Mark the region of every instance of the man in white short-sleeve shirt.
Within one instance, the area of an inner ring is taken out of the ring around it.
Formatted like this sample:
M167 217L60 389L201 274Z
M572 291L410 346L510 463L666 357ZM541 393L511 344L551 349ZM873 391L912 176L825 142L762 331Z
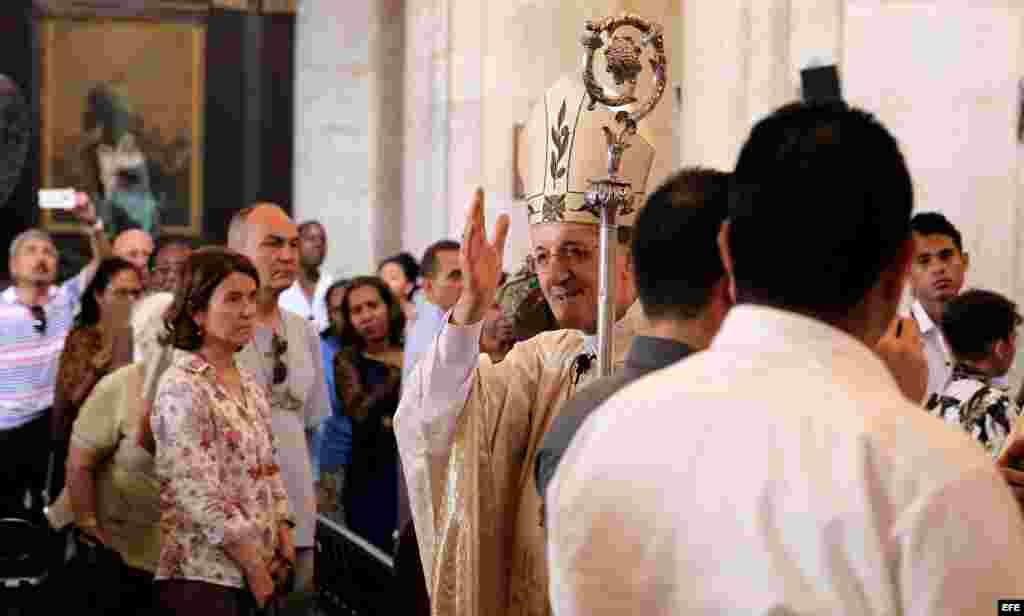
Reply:
M299 265L298 274L294 283L279 296L279 306L301 316L314 324L317 333L323 332L329 325L325 294L334 281L333 276L320 270L326 256L327 244L326 232L318 221L306 221L298 226L299 238Z

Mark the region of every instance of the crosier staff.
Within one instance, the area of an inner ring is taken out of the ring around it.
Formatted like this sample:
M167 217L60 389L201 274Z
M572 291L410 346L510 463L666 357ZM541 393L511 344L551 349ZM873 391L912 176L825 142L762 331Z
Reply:
M631 111L620 108L614 116L620 130L617 134L607 126L602 127L607 143L607 177L589 180L590 187L585 197L587 209L600 211L600 252L597 345L598 375L602 377L610 375L612 370L613 344L612 327L616 319L615 299L616 295L614 268L618 241L618 216L633 213L634 194L632 184L622 176L623 156L637 130L638 122L648 115L661 100L666 86L667 63L661 25L629 14L618 17L586 22L581 42L585 50L583 81L590 99L588 109L593 110L599 103L613 110L639 102L634 95L638 76L644 68L639 58L644 48L653 47L654 58L649 61L654 74L652 97ZM616 91L609 91L597 82L593 69L595 52L606 45L604 35L610 42L606 50L607 70L615 81ZM639 47L635 45L632 37L615 35L618 29L627 26L640 30L642 36Z

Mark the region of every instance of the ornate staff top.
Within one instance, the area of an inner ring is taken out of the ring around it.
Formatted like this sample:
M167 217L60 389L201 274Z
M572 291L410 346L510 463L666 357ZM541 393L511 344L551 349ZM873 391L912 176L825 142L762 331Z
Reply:
M627 150L635 146L638 122L648 115L662 98L666 85L666 60L661 26L629 14L616 18L608 18L584 24L587 32L581 39L585 52L582 79L590 100L588 107L592 114L599 105L615 111L614 120L618 127L617 133L607 123L601 126L606 146L607 176L589 178L589 189L584 198L587 209L600 213L600 278L596 350L599 376L604 377L612 373L613 342L612 327L617 317L616 268L616 255L619 238L617 231L624 218L639 209L632 206L636 197L633 179L623 171ZM640 103L634 95L638 77L643 68L640 57L646 47L653 47L654 58L649 61L654 74L653 92L646 102ZM618 92L611 92L598 83L594 74L594 53L606 45L605 36L609 41L605 50L608 71L613 77ZM641 31L640 47L635 44L632 37L617 35L618 29L628 26ZM636 105L631 111L625 105Z
M586 23L582 43L585 51L583 73L564 74L534 107L527 125L524 171L529 224L568 223L600 225L600 276L597 355L600 375L611 373L611 327L616 317L615 262L620 227L631 227L643 202L655 149L638 132L638 125L656 106L665 92L667 63L661 26L629 14ZM646 48L652 51L653 91L643 103L635 96L638 78L645 68L641 58ZM611 89L600 85L594 73L595 53L602 48L614 85ZM628 27L640 32L639 43L619 30Z
M639 122L651 112L663 95L666 85L666 60L661 26L633 15L624 15L586 23L582 41L585 52L582 80L578 72L563 75L533 108L526 130L527 140L523 163L529 224L564 222L601 225L601 210L597 203L586 198L593 179L613 177L626 186L615 189L622 202L616 217L618 226L631 226L646 191L647 180L654 158L654 148L637 130ZM649 99L641 103L635 96L638 79L645 68L641 58L646 48L654 54L648 63L654 73L654 87ZM595 53L602 48L614 85L608 89L599 83L594 73ZM639 44L618 30L629 26L640 32Z
M648 115L660 101L665 91L667 60L664 50L663 30L661 26L637 16L627 14L616 18L610 17L585 23L586 34L580 39L586 51L584 62L583 81L591 100L589 107L592 111L598 103L614 108L636 103L634 95L637 84L637 77L644 70L640 58L644 48L653 47L654 57L648 61L654 74L654 88L650 98L633 111L621 111L616 116L616 120L635 133L637 123ZM611 40L606 50L607 72L612 75L619 92L609 91L598 83L594 74L594 53L606 45L602 33ZM639 48L630 36L619 36L615 33L624 26L630 26L640 31L642 35Z

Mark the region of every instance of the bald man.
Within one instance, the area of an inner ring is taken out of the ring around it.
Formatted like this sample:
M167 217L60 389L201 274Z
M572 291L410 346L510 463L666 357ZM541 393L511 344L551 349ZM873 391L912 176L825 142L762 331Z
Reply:
M238 355L240 364L267 388L272 409L272 425L278 444L278 456L296 525L296 591L304 592L312 589L315 518L315 496L311 460L311 444L319 425L330 409L318 334L313 324L301 316L279 307L279 296L294 283L298 269L299 237L296 225L280 207L272 204L261 204L239 211L231 221L228 237L229 247L249 257L260 274L260 286L254 338Z
M124 259L135 265L138 270L144 286L148 291L149 277L149 261L153 254L155 246L152 237L146 232L140 229L130 229L120 233L115 237L112 248L113 255Z

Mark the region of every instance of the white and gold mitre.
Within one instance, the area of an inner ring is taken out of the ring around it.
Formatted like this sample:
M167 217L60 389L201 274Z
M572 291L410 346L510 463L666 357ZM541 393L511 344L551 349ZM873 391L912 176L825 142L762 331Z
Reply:
M588 205L585 200L590 181L608 177L608 140L604 128L617 134L621 128L615 118L616 110L610 110L600 104L588 111L589 97L578 73L564 75L535 105L526 128L526 145L523 163L526 201L530 225L557 222L600 224L600 211L598 207ZM640 134L633 134L624 152L618 180L631 184L633 199L627 201L617 214L617 225L632 226L645 197L647 180L654 159L654 148Z

